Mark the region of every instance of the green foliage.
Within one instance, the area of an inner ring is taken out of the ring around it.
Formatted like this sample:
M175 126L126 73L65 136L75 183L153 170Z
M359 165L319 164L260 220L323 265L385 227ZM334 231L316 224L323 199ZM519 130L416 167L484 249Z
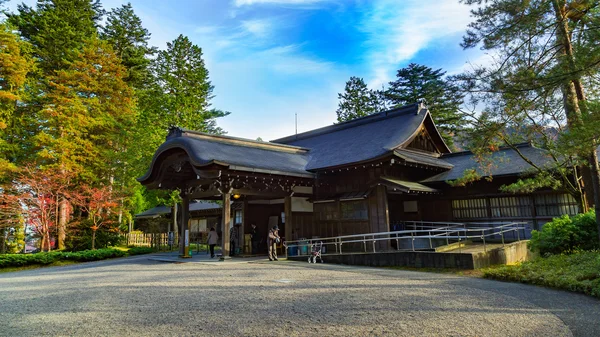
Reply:
M544 188L549 188L555 190L560 189L562 186L561 181L549 172L545 171L531 177L527 178L518 179L517 182L508 185L504 185L500 187L501 191L509 193L531 193L537 190Z
M137 255L148 254L156 252L156 250L152 248L146 247L131 247L133 248L129 248L128 253L130 255Z
M147 46L150 38L150 33L142 25L141 19L135 14L130 3L128 3L112 10L107 15L107 23L102 29L101 38L109 42L112 46L117 56L122 60L122 64L127 68L128 72L125 81L135 88L143 88L149 81L149 71L148 67L150 63L149 57L156 53L156 48Z
M49 252L30 254L8 254L0 255L0 268L25 266L30 265L47 265L59 261L69 261L84 262L102 260L106 259L126 256L127 252L116 249L99 249L97 250L89 250L77 252Z
M482 179L480 175L476 170L472 169L468 169L463 172L463 176L454 180L452 180L447 182L450 186L457 187L463 187L471 183L480 179Z
M92 232L93 222L89 218L78 223L71 228L71 235L69 235L65 243L67 251L79 251L92 249ZM101 227L96 231L95 244L95 248L105 248L111 246L116 246L122 243L124 238L120 233L118 228L109 226Z
M595 212L591 211L584 214L579 214L572 217L565 215L559 218L555 218L550 222L545 224L540 231L533 230L531 239L529 243L529 248L533 251L539 252L543 255L567 253L579 250L587 250L600 248L598 240L598 232L595 220Z
M446 73L440 69L435 70L427 66L411 63L406 67L398 70L396 80L389 83L389 87L383 92L387 104L396 107L415 103L423 99L447 144L452 145L452 137L465 123L464 117L459 108L463 102L464 95L455 84L444 77Z
M512 266L502 266L497 268L487 269L483 270L483 277L498 280L519 282L549 287L587 294L596 297L600 297L600 252L596 251L588 251L571 254L553 255L545 258L539 257L531 261Z
M86 40L96 35L99 23L104 12L101 7L100 0L39 0L34 8L22 4L18 5L18 14L8 14L8 22L14 25L20 32L22 37L33 45L34 56L39 60L40 67L45 74L49 75L54 71L66 68L70 62L77 58L77 54L82 50Z
M379 97L378 93L369 89L362 78L352 76L346 83L344 93L339 93L338 96L339 101L336 113L338 122L343 122L370 115L371 114L376 113L384 109L383 103Z
M21 40L18 35L14 34L9 26L5 24L0 24L0 181L6 178L8 174L16 171L15 158L21 147L14 139L19 137L17 135L21 126L20 115L15 112L18 100L23 100L24 92L27 76L34 68L34 63L29 53L29 44Z

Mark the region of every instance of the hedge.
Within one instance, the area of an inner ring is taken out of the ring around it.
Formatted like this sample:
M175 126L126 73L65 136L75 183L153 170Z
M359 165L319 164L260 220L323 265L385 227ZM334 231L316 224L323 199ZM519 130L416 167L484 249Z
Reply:
M105 248L107 249L90 250L75 252L46 252L31 254L8 254L0 255L0 268L11 267L16 267L30 265L48 265L58 261L71 261L82 262L102 260L106 259L126 256L127 252L122 250Z

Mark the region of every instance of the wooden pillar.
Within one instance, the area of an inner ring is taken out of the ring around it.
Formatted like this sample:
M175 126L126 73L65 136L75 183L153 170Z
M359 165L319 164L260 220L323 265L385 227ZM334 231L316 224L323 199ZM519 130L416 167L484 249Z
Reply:
M284 236L286 241L291 241L293 240L292 235L293 228L292 209L291 197L290 196L286 196L284 200L284 204L285 224L285 231Z
M373 194L369 198L369 217L372 232L390 232L389 219L388 199L387 197L386 186L379 185L373 190ZM390 244L388 240L382 240L376 245L377 251L388 250L390 249Z
M227 192L222 194L223 200L222 198L223 203L222 210L223 210L222 219L222 255L221 260L229 259L230 247L230 238L229 234L230 230L229 226L231 221L231 205L230 201L231 197L231 193Z
M189 249L190 241L189 218L189 207L190 199L188 195L181 193L182 201L181 206L181 213L180 220L181 218L180 229L180 257L185 258L190 258Z

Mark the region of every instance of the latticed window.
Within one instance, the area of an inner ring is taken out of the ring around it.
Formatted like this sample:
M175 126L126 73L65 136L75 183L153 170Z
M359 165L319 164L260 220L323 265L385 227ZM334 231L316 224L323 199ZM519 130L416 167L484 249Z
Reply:
M332 220L336 220L340 217L338 217L338 212L337 207L335 202L328 202L324 203L315 203L314 206L314 210L317 214L318 219L322 221Z
M483 218L487 217L487 208L486 199L481 198L477 199L473 199L453 200L452 202L453 214L454 218L460 219L475 218Z
M490 198L491 215L495 218L520 217L532 217L531 198L527 197L514 197L506 197Z
M543 195L535 195L536 213L537 216L559 216L564 214L573 215L577 214L579 212L579 208L576 200L569 194L547 194Z
M242 212L241 210L237 210L236 209L235 214L234 224L242 224Z
M355 201L341 201L341 212L343 220L368 220L368 208L366 200L357 200Z

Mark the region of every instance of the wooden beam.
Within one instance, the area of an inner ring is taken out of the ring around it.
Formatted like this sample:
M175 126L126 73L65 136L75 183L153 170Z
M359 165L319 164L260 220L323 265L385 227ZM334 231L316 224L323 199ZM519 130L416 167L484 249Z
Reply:
M222 218L222 255L221 260L229 259L230 247L229 227L231 216L231 206L230 202L231 198L231 194L228 190L228 192L222 194L222 199L223 203L222 207L223 211Z
M286 242L287 241L293 241L292 234L293 227L292 210L291 196L286 196L284 200L285 225L285 233L284 233Z
M189 223L189 207L190 199L188 195L181 193L182 200L181 219L180 229L181 227L180 252L180 257L186 258L190 258L189 251L190 236Z

